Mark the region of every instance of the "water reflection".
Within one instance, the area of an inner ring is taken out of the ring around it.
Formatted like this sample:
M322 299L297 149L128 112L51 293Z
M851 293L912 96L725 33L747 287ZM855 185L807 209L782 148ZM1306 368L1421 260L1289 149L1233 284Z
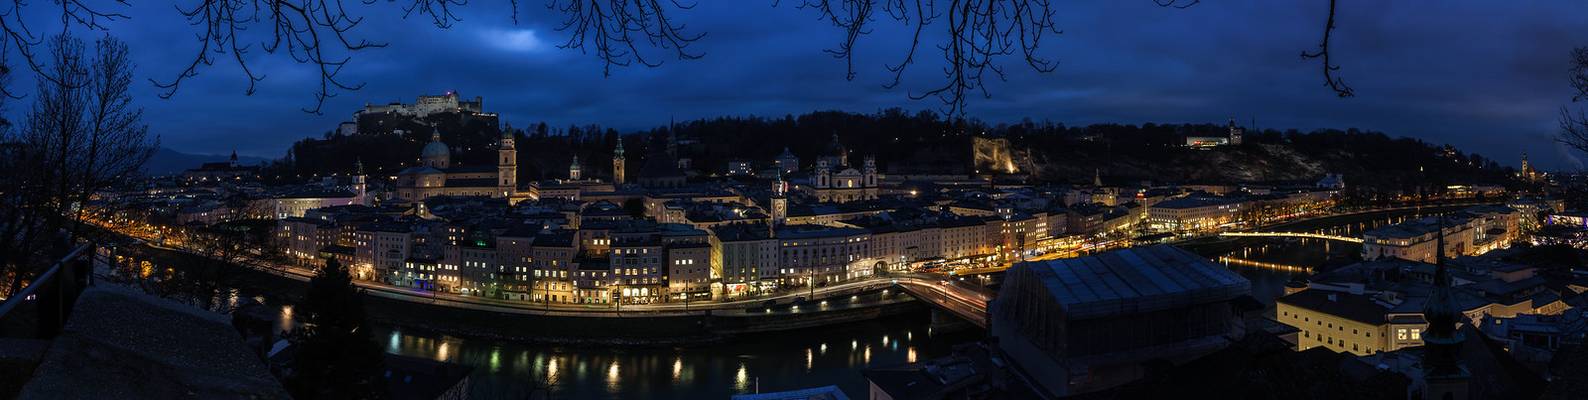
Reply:
M747 366L741 362L735 376L735 390L741 393L746 391L748 382L748 377Z
M674 383L679 383L681 379L683 367L683 363L682 358L676 358L673 364L672 371L672 377Z
M768 334L713 344L667 348L613 348L598 346L553 346L461 338L376 327L377 337L386 337L389 352L432 359L442 359L474 367L471 393L480 398L520 397L535 390L548 391L552 398L608 397L629 399L718 398L759 390L765 392L837 384L853 397L863 398L867 389L861 370L867 367L893 366L948 355L952 345L975 340L983 334L973 331L939 332L935 337L912 340L908 346L900 345L900 338L913 338L913 331L927 327L929 319L924 313L806 331ZM850 341L851 350L827 346L833 342Z
M620 369L618 361L613 360L607 369L606 380L607 386L609 393L617 393L621 391L620 378Z
M1252 296L1266 304L1272 304L1273 300L1283 294L1285 284L1296 277L1304 277L1359 261L1362 244L1309 238L1246 238L1237 242L1238 246L1227 252L1204 255L1222 263L1252 282ZM1359 237L1366 231L1420 217L1421 213L1409 215L1380 216L1330 221L1331 226L1315 226L1286 230L1351 237Z

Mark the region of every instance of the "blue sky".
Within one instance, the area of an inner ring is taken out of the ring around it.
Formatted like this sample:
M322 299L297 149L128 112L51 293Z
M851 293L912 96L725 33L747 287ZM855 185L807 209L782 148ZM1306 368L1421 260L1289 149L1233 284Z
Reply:
M1159 8L1148 0L1099 2L1054 2L1062 35L1047 36L1039 53L1059 62L1055 72L1037 73L1014 59L1004 59L1008 80L990 82L991 99L972 98L967 114L990 121L1049 120L1075 125L1104 122L1220 122L1232 116L1265 128L1359 127L1449 144L1515 165L1522 151L1547 168L1581 169L1580 159L1552 142L1559 107L1571 104L1565 76L1570 48L1588 44L1586 6L1565 1L1498 3L1480 1L1422 2L1343 2L1332 53L1358 97L1341 100L1323 86L1316 61L1302 61L1298 55L1316 45L1327 2L1209 1L1185 10ZM909 100L908 93L939 83L939 58L926 47L902 86L885 90L886 64L896 63L908 44L905 30L895 22L881 18L857 48L855 80L844 80L844 64L821 51L836 44L842 33L786 0L775 8L770 1L698 0L696 7L673 15L692 31L707 33L692 49L706 54L702 60L667 59L663 66L621 68L604 78L596 56L555 47L568 36L554 29L562 19L538 0L525 0L515 25L507 1L476 1L457 10L462 20L450 29L437 29L424 18L402 19L403 2L347 3L352 12L368 18L352 35L390 43L388 47L357 52L342 79L367 84L361 91L340 91L317 116L299 110L313 103L314 71L281 55L249 54L254 69L268 73L255 95L244 96L245 79L227 57L199 72L170 100L157 99L158 88L141 81L137 90L151 126L167 146L182 151L280 157L291 142L329 130L366 102L412 101L415 95L456 90L467 96L485 96L487 108L520 125L540 120L559 125L596 123L625 130L664 124L668 120L730 115L780 115L826 109L870 112L885 108L938 109L938 102ZM194 32L166 2L139 1L121 9L132 19L110 23L111 32L129 42L142 78L169 80L197 51ZM36 31L60 30L46 3L37 4ZM28 77L18 75L12 87L31 88ZM12 102L12 114L26 107Z

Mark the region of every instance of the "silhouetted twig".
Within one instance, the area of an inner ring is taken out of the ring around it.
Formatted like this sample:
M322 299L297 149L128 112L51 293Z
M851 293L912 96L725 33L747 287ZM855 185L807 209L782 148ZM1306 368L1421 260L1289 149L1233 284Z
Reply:
M1327 17L1322 40L1318 46L1318 50L1313 52L1301 52L1302 59L1321 59L1322 73L1329 88L1336 92L1338 97L1354 97L1354 90L1344 82L1342 78L1335 75L1340 68L1337 64L1332 64L1330 52L1330 39L1335 28L1336 0L1330 0Z

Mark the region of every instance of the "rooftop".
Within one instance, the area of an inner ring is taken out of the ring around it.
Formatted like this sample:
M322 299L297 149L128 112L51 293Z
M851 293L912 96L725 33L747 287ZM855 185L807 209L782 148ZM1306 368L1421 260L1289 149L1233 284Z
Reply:
M1181 305L1233 299L1250 291L1250 282L1225 268L1187 251L1169 245L1158 245L1117 250L1086 257L1020 263L1015 269L1028 269L1036 273L1055 300L1066 308L1072 320L1130 313L1142 313L1172 308Z
M1386 314L1391 308L1373 300L1369 295L1323 290L1305 290L1278 298L1276 302L1331 315L1370 325L1380 325L1387 322Z

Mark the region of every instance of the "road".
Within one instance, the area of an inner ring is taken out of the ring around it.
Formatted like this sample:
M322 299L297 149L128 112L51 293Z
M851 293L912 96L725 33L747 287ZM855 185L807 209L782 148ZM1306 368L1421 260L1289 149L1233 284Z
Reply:
M868 278L821 287L814 290L794 290L778 295L722 302L676 303L613 306L609 304L591 305L534 303L441 293L368 281L355 281L356 285L366 290L369 295L398 300L484 311L523 314L581 316L617 316L698 315L708 313L741 313L770 301L787 303L796 298L819 299L891 287L897 278L918 287L912 293L964 317L985 316L985 309L991 297L984 293L939 287L933 285L962 285L953 281L939 281L939 276L930 274L908 274L901 276ZM239 264L253 269L305 282L313 276L314 271L307 268L269 263L248 257ZM1284 225L1313 219L1374 212L1392 211L1412 207L1403 207L1317 216L1270 225ZM145 246L202 257L206 255L181 247L169 247L145 240ZM1004 271L1008 265L962 272L956 275ZM1033 261L1060 257L1057 252L1029 259ZM117 232L128 237L138 236Z
M784 304L801 297L819 299L888 288L894 284L889 277L875 277L818 287L814 290L794 290L778 295L733 301L628 305L617 308L610 304L591 305L534 303L523 301L504 300L429 291L368 281L353 281L357 286L365 290L368 295L390 299L484 311L519 314L575 316L588 316L594 313L604 316L702 315L709 311L714 314L741 313L770 301ZM256 259L248 258L238 263L244 267L300 281L307 282L316 272L307 268L263 262ZM182 247L171 247L145 241L147 247L202 257L206 256Z
M932 304L984 328L988 326L987 315L987 307L996 294L985 289L943 277L920 274L912 274L898 277L895 281L914 297Z

